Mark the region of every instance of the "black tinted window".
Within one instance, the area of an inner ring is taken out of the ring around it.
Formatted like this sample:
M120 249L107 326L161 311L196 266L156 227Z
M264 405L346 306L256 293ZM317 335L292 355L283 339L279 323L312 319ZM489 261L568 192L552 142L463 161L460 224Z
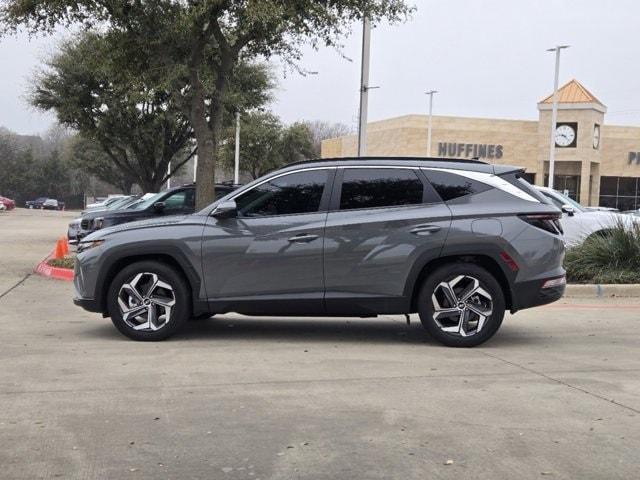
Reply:
M235 198L239 215L246 217L281 215L305 213L318 211L328 174L328 170L315 170L286 175L264 183Z
M468 178L463 176L446 172L431 170L424 170L427 177L437 192L444 201L452 200L463 196L475 194L483 192L491 188L489 185Z
M340 202L340 209L353 209L408 205L422 203L424 186L422 182L412 170L404 169L365 169L345 169L344 174Z

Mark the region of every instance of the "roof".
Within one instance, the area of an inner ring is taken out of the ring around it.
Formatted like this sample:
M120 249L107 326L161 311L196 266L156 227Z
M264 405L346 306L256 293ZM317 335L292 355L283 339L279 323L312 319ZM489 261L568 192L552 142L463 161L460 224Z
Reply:
M561 87L558 89L558 103L596 103L603 106L605 105L580 83L576 79L572 79ZM539 102L540 104L551 104L553 101L553 93Z
M493 165L480 160L470 159L426 157L390 157L381 156L377 157L348 157L326 158L297 162L286 165L269 173L279 172L306 167L312 168L317 167L333 167L360 166L362 165L383 167L389 165L397 165L413 167L445 168L494 173L495 174L500 174L511 171L520 171L521 167L502 165Z

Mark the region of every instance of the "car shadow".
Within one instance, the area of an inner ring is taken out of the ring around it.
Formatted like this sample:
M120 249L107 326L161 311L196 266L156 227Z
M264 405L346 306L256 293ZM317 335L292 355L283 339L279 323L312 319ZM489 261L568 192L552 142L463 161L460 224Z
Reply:
M388 317L364 319L356 318L335 318L273 317L217 316L210 319L189 321L180 332L167 341L171 342L190 341L213 341L238 342L255 341L276 343L286 341L316 343L320 342L361 343L385 343L392 344L403 343L442 346L428 335L417 319L412 319L410 325ZM547 338L527 335L516 327L503 325L499 332L484 345L476 348L488 347L493 348L509 347L547 342ZM113 326L110 321L100 326L86 331L86 335L99 339L120 341L126 339Z

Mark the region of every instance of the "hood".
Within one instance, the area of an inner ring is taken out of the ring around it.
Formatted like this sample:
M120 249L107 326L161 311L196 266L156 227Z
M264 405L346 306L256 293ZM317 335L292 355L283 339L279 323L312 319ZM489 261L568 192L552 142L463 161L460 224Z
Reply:
M130 222L104 228L90 234L84 239L89 241L101 239L109 236L123 232L127 232L135 230L154 228L181 224L190 225L196 224L201 225L205 222L207 217L196 215L176 215L174 216L161 216L150 219Z

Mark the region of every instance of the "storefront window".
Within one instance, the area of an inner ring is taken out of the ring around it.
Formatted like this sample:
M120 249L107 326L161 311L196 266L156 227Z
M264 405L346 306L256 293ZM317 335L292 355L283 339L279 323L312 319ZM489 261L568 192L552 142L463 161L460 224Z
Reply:
M580 176L570 175L554 175L554 189L566 195L574 200L579 201L580 191ZM549 175L545 173L545 185L548 185Z
M601 179L599 205L605 207L616 208L622 211L640 209L640 178L603 176Z

